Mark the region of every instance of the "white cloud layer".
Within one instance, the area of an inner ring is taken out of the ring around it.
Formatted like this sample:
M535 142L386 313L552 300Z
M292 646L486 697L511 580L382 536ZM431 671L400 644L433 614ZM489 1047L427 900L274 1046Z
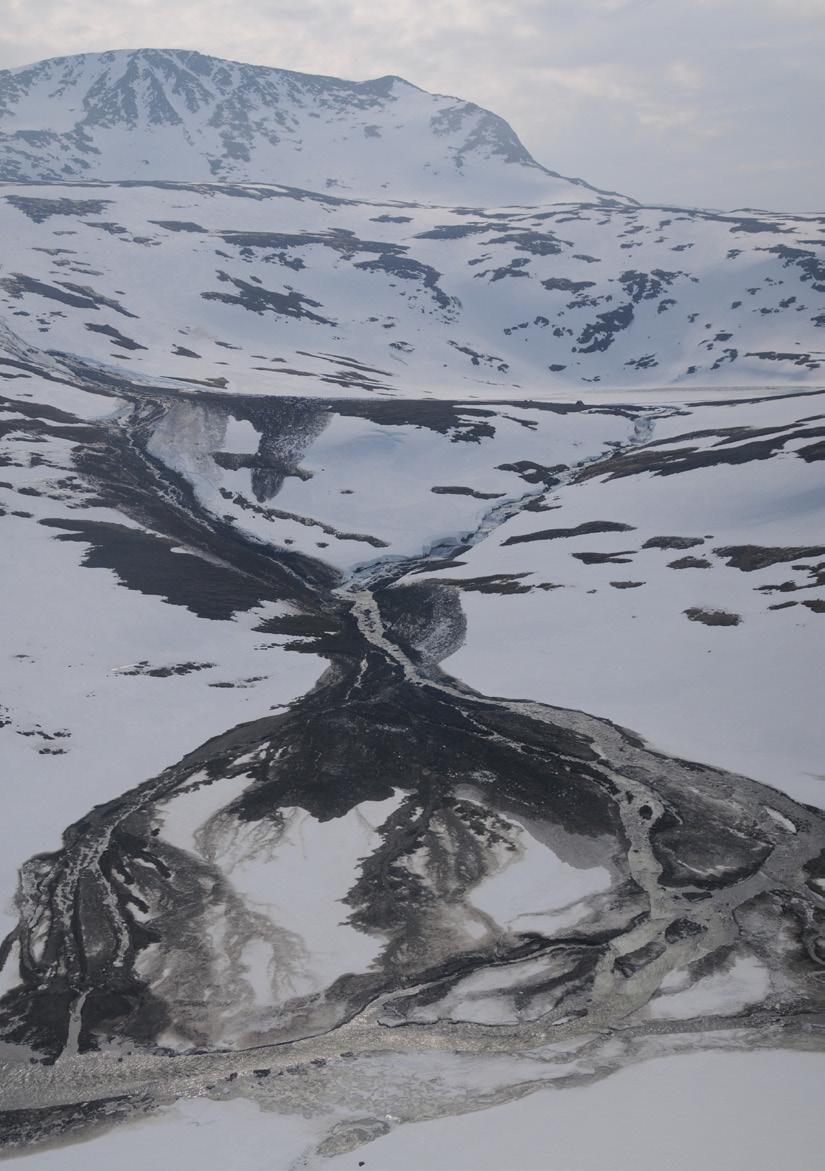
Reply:
M358 79L396 73L427 89L457 94L492 109L509 120L535 156L549 167L652 202L678 202L717 207L755 206L810 211L825 210L825 176L821 124L825 107L825 0L623 0L334 0L72 0L0 0L0 68L82 51L146 46L188 48L233 59Z

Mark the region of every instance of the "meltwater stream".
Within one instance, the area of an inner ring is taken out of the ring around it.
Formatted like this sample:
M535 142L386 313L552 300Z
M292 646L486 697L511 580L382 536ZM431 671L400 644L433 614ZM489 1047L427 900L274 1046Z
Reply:
M21 872L18 924L1 955L19 957L19 982L0 1002L0 1034L8 1047L0 1094L6 1146L55 1139L156 1109L182 1095L251 1096L266 1108L322 1112L359 1088L368 1096L380 1057L381 1094L392 1096L394 1062L416 1053L499 1059L483 1087L456 1083L438 1104L398 1074L396 1120L469 1109L546 1084L580 1084L642 1057L703 1046L820 1046L823 1017L825 816L757 782L655 752L630 731L582 712L481 695L444 673L438 664L462 643L464 622L458 589L426 577L547 490L546 483L491 509L476 530L412 558L378 556L347 577L322 560L252 539L199 501L186 479L151 451L169 403L142 397L129 412L102 425L77 467L103 498L171 544L198 553L206 587L288 602L292 610L267 628L329 662L316 687L286 709L215 735L176 764L69 826L60 851L32 859ZM726 1012L707 1013L707 988L734 971L751 990ZM329 1138L325 1150L347 1149L373 1134L362 1122ZM175 587L198 589L186 558ZM631 443L649 439L650 416L643 414ZM277 433L280 406L259 404ZM318 432L291 404L288 417Z

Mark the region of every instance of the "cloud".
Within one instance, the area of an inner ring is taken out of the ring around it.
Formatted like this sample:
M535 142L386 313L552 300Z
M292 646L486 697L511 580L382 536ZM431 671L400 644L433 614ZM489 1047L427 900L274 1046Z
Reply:
M825 2L819 0L653 0L487 0L167 0L4 0L4 17L0 30L0 66L20 65L42 57L117 47L182 47L262 64L361 79L396 73L427 89L463 96L506 116L537 158L551 167L648 200L724 206L761 205L813 211L825 203L825 163L816 149L823 98L822 59L825 46ZM785 158L811 158L810 167L753 165Z
M600 65L594 66L554 67L549 66L533 71L533 77L537 82L552 84L581 97L604 99L608 101L629 102L637 101L641 95L640 87L624 75L625 71L615 67Z
M701 89L705 83L705 79L703 71L693 64L684 60L675 60L668 65L665 72L667 78L676 88L689 91Z

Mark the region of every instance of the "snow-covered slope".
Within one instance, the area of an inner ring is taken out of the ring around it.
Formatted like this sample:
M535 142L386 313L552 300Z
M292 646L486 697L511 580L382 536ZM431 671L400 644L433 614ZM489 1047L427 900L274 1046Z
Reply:
M54 185L0 187L0 315L20 338L41 350L70 354L134 378L257 393L384 393L528 397L611 388L822 384L825 349L825 220L812 217L568 205L487 212L362 202L268 186Z
M817 385L825 353L825 218L744 211L730 213L647 207L552 173L532 159L506 122L470 103L427 93L396 77L357 83L217 60L192 52L144 49L61 58L0 74L0 314L20 343L145 381L259 393L358 393L511 396L575 394L589 388Z
M0 73L0 178L16 180L103 179L170 179L184 181L262 181L361 196L387 196L440 203L507 204L579 199L629 201L550 172L533 160L508 124L494 114L462 99L428 93L395 76L354 82L220 60L189 51L144 49L59 58Z

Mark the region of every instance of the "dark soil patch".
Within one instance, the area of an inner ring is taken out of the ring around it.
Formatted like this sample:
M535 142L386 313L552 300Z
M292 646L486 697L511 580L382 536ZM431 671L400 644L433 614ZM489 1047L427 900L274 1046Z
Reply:
M567 538L598 533L634 531L635 526L616 522L600 521L592 521L583 523L575 527L546 529L526 534L512 536L503 541L501 545L506 546L537 541Z
M649 539L643 544L642 548L654 548L666 550L672 549L679 550L686 549L700 545L704 543L704 538L698 538L679 536L658 536Z
M742 620L740 615L722 610L714 610L695 607L684 610L685 615L692 621L700 622L708 626L738 626Z
M505 495L504 493L486 493L464 486L441 486L437 485L431 487L430 491L435 494L470 496L477 499L484 500L498 499Z
M588 565L595 564L629 564L632 560L632 556L637 552L635 550L611 553L589 552L577 552L572 554L573 557Z
M677 569L698 568L704 569L711 568L711 562L705 559L692 556L688 556L680 558L668 563L669 568Z
M722 546L713 550L717 555L727 559L727 564L746 573L780 563L789 562L808 557L817 557L825 555L825 546L809 547L762 547L757 545Z

